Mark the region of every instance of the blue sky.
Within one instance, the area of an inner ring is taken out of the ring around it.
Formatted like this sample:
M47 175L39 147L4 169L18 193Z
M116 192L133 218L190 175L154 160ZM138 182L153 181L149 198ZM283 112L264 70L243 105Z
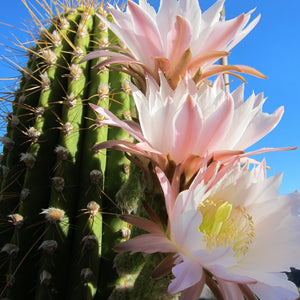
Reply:
M229 64L244 64L254 67L269 77L265 80L246 76L247 83L245 89L246 96L250 95L253 90L256 94L262 92L268 97L263 111L271 113L281 105L285 106L285 113L279 125L267 136L253 146L250 150L266 147L300 146L300 88L299 79L300 57L300 27L299 20L300 4L299 0L251 0L227 0L225 4L226 12L226 19L231 18L255 8L254 16L262 14L261 20L254 30L239 44L232 50L229 59ZM267 164L273 169L268 172L268 176L284 172L283 181L281 188L281 193L289 193L300 189L300 149L287 152L268 153L262 156L254 157L259 160L266 156ZM0 21L23 29L25 21L31 18L21 0L13 0L7 1L1 0ZM14 40L13 33L22 41L26 41L26 34L12 28L0 24L0 43L11 45L7 38ZM7 64L0 60L0 78L5 78L15 76L16 72L10 68ZM213 4L215 0L200 0L200 5L203 11ZM0 45L0 55L12 55ZM8 84L0 80L0 90ZM238 80L234 79L234 86L240 84ZM154 0L152 5L157 6L159 2Z

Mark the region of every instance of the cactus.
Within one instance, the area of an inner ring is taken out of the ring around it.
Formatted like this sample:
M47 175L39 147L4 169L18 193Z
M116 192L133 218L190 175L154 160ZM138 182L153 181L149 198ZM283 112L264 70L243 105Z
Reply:
M153 290L143 291L157 257L146 259L142 256L115 255L111 248L130 235L129 225L118 218L119 213L131 211L145 212L139 204L141 198L160 203L146 192L142 182L143 174L139 167L131 166L124 153L113 151L91 152L93 144L110 139L129 139L128 134L123 130L100 125L96 115L87 103L92 103L108 108L120 118L129 119L134 110L126 81L129 77L120 71L105 69L100 70L91 68L100 62L96 59L81 64L80 61L86 53L108 44L118 44L119 40L106 27L94 13L106 15L104 5L87 0L78 0L75 4L68 1L50 6L44 1L37 1L46 11L50 17L47 27L24 1L37 27L42 28L38 38L32 33L33 44L28 48L20 43L19 48L27 51L29 59L26 67L18 67L21 72L21 78L18 89L12 92L11 113L7 115L7 133L1 140L4 146L1 165L0 238L0 298L17 299L125 299L143 299L155 291L154 299L174 299L166 293L166 280L153 284Z

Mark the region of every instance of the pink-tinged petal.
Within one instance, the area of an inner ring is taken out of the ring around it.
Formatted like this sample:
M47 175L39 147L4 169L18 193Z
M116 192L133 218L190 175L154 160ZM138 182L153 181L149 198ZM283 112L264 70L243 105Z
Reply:
M280 148L262 148L258 150L253 151L245 153L245 154L240 155L241 158L244 157L256 155L267 153L282 151L288 151L295 150L299 147L282 147Z
M200 281L194 285L186 289L181 293L180 300L198 300L201 294L204 287L205 281L205 273L203 273L203 276L202 276Z
M251 30L256 26L259 21L261 17L261 15L258 15L248 26L236 35L234 39L229 45L226 49L228 51L238 44ZM247 12L244 23L246 26L246 24L248 21L252 12L251 10L248 14Z
M203 126L202 122L203 118L202 113L189 94L182 107L174 117L174 137L171 155L172 159L177 162L183 161L186 156L186 153L195 154L195 145L197 141L197 137Z
M104 117L108 119L100 122L103 124L120 127L129 133L135 138L139 141L144 141L144 137L141 134L140 130L138 131L133 128L138 128L135 126L136 127L129 126L126 122L122 121L112 113L110 111L103 108L94 104L90 103L91 108Z
M264 75L264 74L253 68L245 65L234 65L240 70L237 72L240 72L257 77L264 79L268 78Z
M172 271L175 277L175 278L171 283L168 288L168 292L171 294L175 294L181 291L191 287L201 281L202 277L203 276L204 276L203 270L200 264L193 260L188 258L184 258L184 261L178 264L174 267Z
M275 128L281 119L284 112L284 108L280 107L272 114L261 113L257 113L247 127L247 129L241 137L241 139L237 142L237 146L241 149L245 149L252 145L262 138Z
M201 224L202 220L202 215L199 210L180 211L180 208L176 208L176 214L174 208L174 214L172 219L170 223L170 233L173 241L180 249L181 253L191 253L199 249L203 249L204 245L203 238L203 233L197 230ZM183 202L182 205L186 205ZM177 200L175 203L177 204Z
M176 16L176 20L174 26L170 32L168 33L167 40L167 58L175 62L180 59L181 56L184 51L189 48L190 41L192 36L192 30L190 25L187 20L179 16Z
M157 224L151 221L141 217L132 215L121 215L120 218L122 220L133 225L142 229L150 233L155 234L159 234L163 235L165 234L163 228Z
M160 33L156 25L148 14L144 11L135 3L131 1L127 1L128 9L131 15L134 27L134 31L141 39L141 43L143 43L143 49L151 55L156 56L161 56L164 54L163 51L161 41Z
M171 273L173 266L175 265L176 255L172 254L164 258L155 269L151 275L151 278L156 279L158 279Z
M94 145L91 150L95 152L98 152L104 149L114 149L120 151L127 152L135 155L140 156L147 158L155 163L156 161L160 156L163 160L164 156L161 155L157 157L155 156L148 153L142 150L140 150L137 146L140 144L134 144L126 141L114 140L110 140L105 142Z
M190 62L189 69L191 72L192 73L198 69L204 64L217 60L223 57L225 57L229 55L229 53L225 51L208 51L210 52L206 52L202 53L202 52L196 56L193 57Z
M125 252L130 251L131 253L132 254L137 252L141 252L146 254L150 254L158 252L163 253L171 253L177 251L175 250L173 245L167 237L163 235L147 234L143 234L145 235L140 235L119 244L114 247L113 250L117 252Z
M165 202L166 207L169 218L172 216L173 204L171 193L171 186L169 181L164 173L160 168L156 167L155 170L160 183L162 189L164 194Z
M222 280L218 278L217 279L218 283L222 293L224 300L243 300L244 298L242 293L238 286L238 284Z
M207 149L211 152L217 149L218 144L222 143L222 140L227 133L231 125L233 117L234 111L234 103L231 95L228 95L227 99L220 105L212 115L210 115L203 125L201 138L202 139L198 140L200 150L202 147L202 152ZM201 140L206 141L204 147L200 145Z
M259 298L259 299L274 300L294 300L299 299L299 293L296 286L291 282L287 280L286 281L286 285L285 287L273 286L266 285L262 283L258 283L254 285L249 285L249 286L253 291Z
M225 22L221 22L217 23L217 24L210 33L210 38L206 40L206 41L205 45L200 49L203 51L208 51L225 50L226 47L235 36L244 22L245 15L241 13L241 15L233 19L229 20Z

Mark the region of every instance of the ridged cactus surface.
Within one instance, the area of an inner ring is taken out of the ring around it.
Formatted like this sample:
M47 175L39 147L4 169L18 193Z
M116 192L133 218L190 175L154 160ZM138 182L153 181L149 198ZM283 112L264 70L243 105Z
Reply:
M130 236L129 226L118 218L118 214L136 209L140 198L151 200L144 192L141 179L143 174L138 167L131 167L124 153L116 151L102 151L96 154L90 150L94 144L111 139L128 139L129 135L121 129L100 125L97 116L87 103L93 103L109 109L120 118L129 120L134 112L126 75L118 71L105 68L101 70L91 68L100 62L96 59L83 63L79 61L89 52L107 45L120 43L94 13L106 16L104 5L85 0L75 3L53 4L52 9L46 7L52 19L50 27L45 27L31 9L32 17L40 32L32 45L26 49L29 57L27 66L20 66L22 76L18 87L15 91L10 112L7 116L7 134L1 138L4 147L1 165L0 238L0 299L109 299L144 299L145 292L142 288L154 268L155 258L136 255L121 254L114 260L113 246ZM151 292L155 299L160 299L167 286L167 282L153 281L155 285ZM134 280L144 265L136 285L133 289Z

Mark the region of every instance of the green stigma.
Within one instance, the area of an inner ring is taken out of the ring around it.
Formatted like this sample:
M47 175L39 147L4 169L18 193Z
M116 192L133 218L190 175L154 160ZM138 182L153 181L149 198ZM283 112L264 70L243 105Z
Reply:
M207 251L211 251L214 248L222 246L232 248L235 253L236 258L243 256L248 252L249 248L253 241L255 235L253 219L247 212L245 208L235 207L231 204L225 201L219 200L213 200L207 199L199 205L198 209L202 213L203 219L199 229L204 235L204 241L206 244Z

